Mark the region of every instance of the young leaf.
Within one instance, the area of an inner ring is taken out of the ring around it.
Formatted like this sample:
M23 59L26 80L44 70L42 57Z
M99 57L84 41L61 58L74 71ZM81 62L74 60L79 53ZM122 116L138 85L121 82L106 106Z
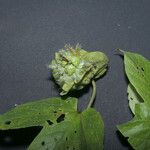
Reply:
M150 91L149 93L150 85L150 62L140 55L128 52L124 52L124 56L125 70L128 77L130 83L128 88L129 98L129 104L131 109L135 115L133 119L127 123L118 126L119 131L126 137L127 137L129 142L134 149L137 150L149 150L150 146Z
M129 106L133 114L135 114L135 105L144 101L142 99L136 91L134 87L130 84L128 86L127 92L128 94Z
M136 90L139 95L141 96L144 101L150 102L150 91L149 93L150 85L150 62L142 56L138 54L129 52L124 52L124 56L125 70L128 78L130 82Z
M38 100L40 101L31 102L21 105L19 105L11 110L0 116L0 130L14 129L21 128L29 127L34 126L42 126L46 123L44 122L51 122L51 124L56 122L57 118L63 114L73 111L75 111L77 108L77 99L75 98L69 98L65 100L63 100L60 98L46 98L48 99Z
M31 144L29 148L29 150L47 150L45 149L54 150L80 150L84 149L89 150L101 150L104 148L103 147L104 125L101 116L94 110L95 109L89 108L87 109L81 113L74 112L66 114L64 120L59 123L50 126L46 124L43 129Z

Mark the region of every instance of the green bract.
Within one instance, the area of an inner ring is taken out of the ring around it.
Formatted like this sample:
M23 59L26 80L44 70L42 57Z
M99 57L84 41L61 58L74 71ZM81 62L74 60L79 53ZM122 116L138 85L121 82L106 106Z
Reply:
M67 94L69 91L74 90L79 90L83 88L90 83L92 79L96 79L98 78L106 72L108 64L108 60L107 56L103 53L98 51L94 52L88 52L84 50L77 44L75 48L71 47L70 45L66 45L64 49L62 49L58 52L55 54L55 58L51 63L49 66L52 70L52 73L54 78L59 86L61 87L62 91L60 94L63 95Z

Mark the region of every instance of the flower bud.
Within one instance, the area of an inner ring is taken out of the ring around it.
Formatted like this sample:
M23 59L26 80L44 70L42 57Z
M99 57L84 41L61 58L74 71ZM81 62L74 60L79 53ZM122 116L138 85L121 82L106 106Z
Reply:
M52 73L54 78L59 86L61 87L62 91L60 94L63 95L67 94L70 91L75 90L79 90L83 88L87 85L93 80L98 78L104 74L106 72L108 64L108 60L107 56L103 53L98 51L94 52L88 52L82 49L78 43L75 48L71 47L70 45L66 45L64 49L62 49L58 52L55 53L55 58L48 67L52 69Z

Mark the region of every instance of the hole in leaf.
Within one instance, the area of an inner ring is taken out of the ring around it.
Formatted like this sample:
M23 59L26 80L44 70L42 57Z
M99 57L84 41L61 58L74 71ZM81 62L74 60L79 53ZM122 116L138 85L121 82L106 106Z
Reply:
M66 142L68 140L67 136L66 138Z
M53 113L57 113L57 111L53 111Z
M139 67L136 68L139 69Z
M63 121L64 121L65 115L66 114L62 114L57 118L56 122L57 120L57 123L59 123Z
M53 123L52 121L48 120L47 119L47 123L50 125L54 124Z
M43 147L45 144L45 142L43 140L41 144Z
M145 68L141 67L141 70L144 71L144 69Z
M10 125L11 123L11 121L6 121L5 123L6 125Z
M131 100L134 100L132 99L134 98L130 97Z
M77 131L74 131L74 133L77 133Z

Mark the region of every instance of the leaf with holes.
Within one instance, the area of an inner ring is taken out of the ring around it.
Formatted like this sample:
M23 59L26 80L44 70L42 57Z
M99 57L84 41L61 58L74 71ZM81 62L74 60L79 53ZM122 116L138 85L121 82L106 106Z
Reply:
M60 122L51 126L47 125L46 123L42 130L39 134L31 144L29 148L29 150L80 150L101 150L104 148L103 147L104 125L101 117L98 112L91 108L89 108L82 112L83 113L73 112L69 113L62 117Z
M129 101L129 105L131 109L135 115L133 119L127 123L118 126L119 131L126 137L127 137L129 142L134 149L137 150L149 150L150 146L150 91L149 93L150 85L150 62L146 59L140 55L128 52L124 52L124 56L125 70L128 77L130 83L128 89L129 97L128 95Z
M128 86L127 92L128 94L129 106L133 114L135 114L135 105L144 101L142 99L136 91L134 87L130 84Z
M74 111L77 109L77 99L75 98L69 98L65 100L63 100L60 98L48 98L39 101L31 102L21 105L19 105L11 110L0 116L0 130L14 129L21 128L29 127L34 126L42 126L44 125L46 121L50 124L56 123L57 122L57 118L63 114Z
M145 101L150 101L150 70L150 61L149 61L142 56L138 54L129 52L124 52L124 56L125 70L128 78L130 82L133 86L137 92L142 98Z

